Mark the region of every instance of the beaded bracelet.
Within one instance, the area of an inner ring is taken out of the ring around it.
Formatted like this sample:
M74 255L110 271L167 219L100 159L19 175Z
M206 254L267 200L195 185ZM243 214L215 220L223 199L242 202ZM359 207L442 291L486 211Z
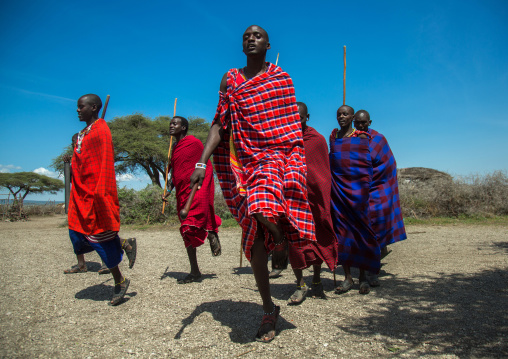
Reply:
M206 169L206 164L202 163L196 163L195 168L198 169L196 168Z

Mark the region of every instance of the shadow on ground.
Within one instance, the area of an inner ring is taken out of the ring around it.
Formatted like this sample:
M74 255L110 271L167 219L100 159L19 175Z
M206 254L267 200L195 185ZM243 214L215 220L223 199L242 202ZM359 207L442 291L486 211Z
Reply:
M492 246L492 247L497 248L498 248L505 251L508 255L508 242L494 242Z
M389 338L402 340L410 345L396 348L397 356L424 346L426 354L454 354L460 357L506 357L508 353L508 313L507 309L508 297L508 270L486 270L477 274L461 274L443 275L439 278L427 276L402 280L395 276L384 276L381 286L369 295L381 296L387 300L386 305L373 307L366 317L349 320L338 326L343 331L361 336L372 336L378 333Z
M237 302L230 300L220 300L218 301L201 303L187 318L182 320L182 326L173 339L180 339L184 334L185 329L192 324L199 315L204 312L208 312L213 316L214 320L218 321L224 326L231 328L230 337L231 341L242 344L252 342L256 334L262 318L262 306L258 304L245 302ZM297 327L286 320L280 315L276 327L277 331L277 335L284 330L293 329Z
M94 285L84 289L76 293L75 296L76 299L85 299L97 301L109 301L113 294L114 285L107 285L104 283L100 284ZM129 297L133 297L137 295L137 292L127 292L124 298L123 302L129 301ZM113 282L112 278L105 282L111 281L112 284Z
M162 280L169 277L169 278L173 278L177 280L182 280L190 273L186 272L177 272L169 271L168 273L167 268L166 270L162 275L160 279L161 280ZM202 275L201 279L197 282L202 282L203 280L212 279L216 279L217 277L218 276L214 273L209 273L207 274L202 274Z

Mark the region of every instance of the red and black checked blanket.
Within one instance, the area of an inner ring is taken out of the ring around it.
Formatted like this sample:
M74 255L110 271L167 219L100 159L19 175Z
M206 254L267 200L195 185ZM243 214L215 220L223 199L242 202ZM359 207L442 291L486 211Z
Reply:
M290 262L292 267L298 269L306 268L311 265L317 264L326 263L330 270L334 270L337 262L337 252L338 242L333 227L330 210L331 202L331 174L328 151L328 146L324 137L311 127L307 126L303 133L304 145L306 155L307 175L307 186L309 202L314 220L315 225L316 241L309 244L303 248L297 248L291 247L289 253Z
M372 227L377 236L377 239L381 247L407 238L403 219L400 206L397 175L397 165L393 154L385 137L375 130L369 129L368 132L372 137L369 144L373 168L373 179L370 192L370 215Z
M231 212L243 230L243 249L248 260L252 257L250 252L257 230L257 221L253 218L253 213L261 213L275 224L279 220L291 245L303 247L310 241L315 241L314 225L307 197L305 157L301 129L292 80L280 67L267 63L267 72L238 84L239 69L231 69L227 74L227 93L220 92L219 102L213 123L219 121L225 130L226 135L214 152L214 164L225 199ZM241 195L236 187L236 179L230 164L229 132L233 133L234 145L243 168L246 191L245 195ZM270 234L265 230L265 246L268 252L274 248Z
M221 219L215 214L214 207L214 190L213 169L210 161L208 161L204 180L202 186L196 193L190 208L187 218L183 221L180 217L180 212L184 207L190 195L189 179L195 168L195 165L199 160L204 147L201 141L192 135L187 135L177 143L173 150L169 169L173 171L172 181L176 191L177 207L178 214L182 227L191 226L204 229L204 230L218 232L218 228L221 224Z
M72 185L68 215L69 229L87 235L93 235L108 231L118 232L120 228L119 204L118 199L114 163L114 148L109 128L103 119L99 119L92 124L89 132L83 137L79 154L75 148L72 160Z

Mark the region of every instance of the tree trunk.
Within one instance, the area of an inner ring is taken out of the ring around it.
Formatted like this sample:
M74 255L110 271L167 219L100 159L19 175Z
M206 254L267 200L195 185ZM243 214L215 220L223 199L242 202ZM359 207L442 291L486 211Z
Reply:
M159 174L157 170L155 175L151 168L151 167L146 165L140 164L145 170L149 177L152 182L153 185L158 185L161 189L162 187L159 180Z

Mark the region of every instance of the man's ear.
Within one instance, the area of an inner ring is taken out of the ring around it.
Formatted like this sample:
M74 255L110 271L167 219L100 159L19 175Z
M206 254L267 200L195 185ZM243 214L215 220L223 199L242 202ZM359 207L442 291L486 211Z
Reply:
M266 49L269 50L267 49L271 49L271 46L269 42L268 41Z

